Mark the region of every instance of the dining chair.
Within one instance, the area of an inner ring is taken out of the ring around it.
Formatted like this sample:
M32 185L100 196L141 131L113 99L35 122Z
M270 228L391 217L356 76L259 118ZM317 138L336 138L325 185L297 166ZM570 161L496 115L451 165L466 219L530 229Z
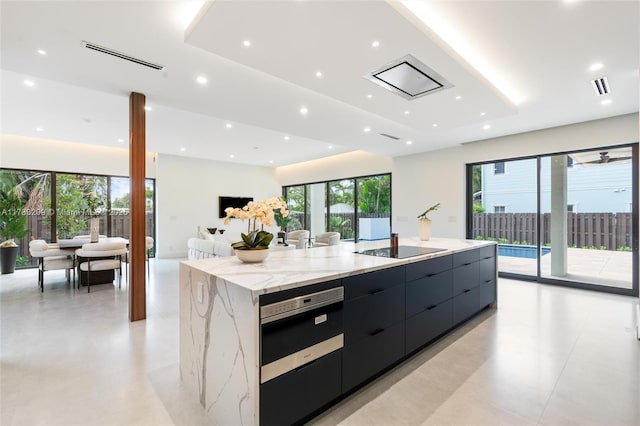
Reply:
M43 240L33 240L29 242L29 251L31 256L38 259L38 285L42 293L44 288L44 272L52 270L66 270L67 283L70 283L71 271L73 271L73 281L75 287L75 265L73 253L67 250L61 249L58 244L50 244Z
M111 270L118 270L118 287L121 288L122 272L122 257L127 255L128 251L124 242L99 242L97 243L85 243L81 249L76 250L76 254L79 264L78 266L80 271L87 272L87 282L88 292L90 292L91 282L91 272ZM80 286L80 280L78 280L78 289Z

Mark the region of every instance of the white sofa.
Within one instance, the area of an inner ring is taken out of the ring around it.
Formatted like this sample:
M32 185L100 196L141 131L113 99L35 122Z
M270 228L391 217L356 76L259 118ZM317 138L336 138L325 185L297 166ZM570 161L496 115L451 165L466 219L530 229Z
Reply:
M230 256L234 256L234 251L231 247L231 243L239 240L239 236L235 239L227 233L223 234L210 234L205 226L198 226L197 237L189 238L187 242L188 250L188 260L204 259L216 257Z

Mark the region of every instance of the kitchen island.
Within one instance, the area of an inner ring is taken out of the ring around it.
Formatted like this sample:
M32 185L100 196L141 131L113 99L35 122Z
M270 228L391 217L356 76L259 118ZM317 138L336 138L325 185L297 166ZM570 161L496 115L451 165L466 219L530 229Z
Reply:
M180 269L180 371L185 386L193 391L214 424L274 424L298 420L359 387L489 305L496 305L496 245L492 242L435 238L429 241L402 239L399 245L445 250L400 259L360 254L355 252L389 246L389 242L345 243L335 246L272 252L263 263L245 264L233 257L181 262ZM313 314L316 327L291 339L279 337L280 347L312 337L316 330L337 330L332 337L312 346L308 353L298 352L266 359L272 349L264 347L266 329L277 323L260 317L267 305L281 309L279 300L295 298L309 302L305 292L324 297L325 293L335 295L338 289L342 300L326 308L330 313ZM292 406L300 407L297 413L288 412ZM291 364L291 368L283 368L283 362Z

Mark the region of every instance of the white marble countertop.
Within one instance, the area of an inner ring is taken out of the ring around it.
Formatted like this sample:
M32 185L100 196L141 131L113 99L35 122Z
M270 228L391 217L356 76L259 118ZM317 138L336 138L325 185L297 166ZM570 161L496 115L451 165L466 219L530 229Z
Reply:
M416 238L408 238L399 240L399 245L447 249L444 251L402 259L388 258L359 254L353 252L374 248L389 247L389 240L356 243L342 242L336 246L318 247L294 250L272 251L264 262L251 264L243 263L234 256L199 260L183 261L185 265L204 272L251 291L255 295L280 291L287 289L368 272L415 262L493 244L495 242L457 239L433 238L428 241L421 241Z

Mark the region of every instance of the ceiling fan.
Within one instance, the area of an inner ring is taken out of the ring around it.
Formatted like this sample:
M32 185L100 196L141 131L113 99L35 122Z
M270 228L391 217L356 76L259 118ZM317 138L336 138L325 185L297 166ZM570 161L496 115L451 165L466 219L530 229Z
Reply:
M604 152L600 152L600 158L596 160L588 161L580 163L573 163L576 164L605 164L620 161L628 160L632 158L631 156L618 157L612 158L608 155L608 151L602 151Z

